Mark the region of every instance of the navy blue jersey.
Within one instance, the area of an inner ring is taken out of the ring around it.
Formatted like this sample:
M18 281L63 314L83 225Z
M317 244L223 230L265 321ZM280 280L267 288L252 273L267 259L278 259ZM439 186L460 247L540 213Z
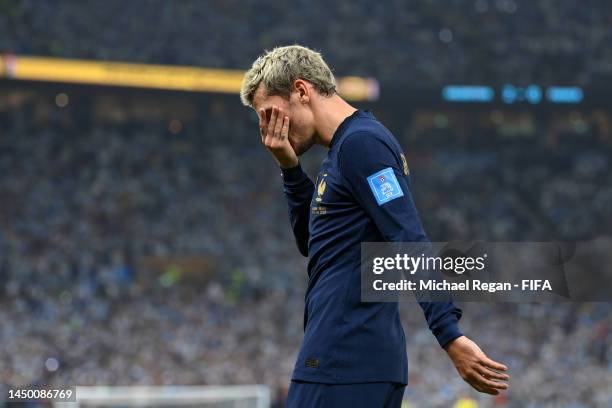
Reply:
M334 134L328 152L314 184L299 166L282 171L291 224L300 253L309 257L308 270L309 279L304 315L304 338L295 367L292 379L325 383L394 382L407 384L407 362L405 338L399 315L398 302L365 303L360 301L360 242L421 242L427 240L418 216L409 188L409 170L401 148L394 136L368 111L358 110L343 121ZM428 324L441 346L461 335L457 324L462 312L450 302L420 302Z

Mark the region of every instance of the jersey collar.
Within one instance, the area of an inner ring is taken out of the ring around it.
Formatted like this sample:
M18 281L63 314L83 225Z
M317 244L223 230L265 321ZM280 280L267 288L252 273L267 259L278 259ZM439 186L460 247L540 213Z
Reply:
M340 138L348 124L355 118L364 114L371 114L371 112L368 108L368 110L357 109L357 110L343 120L334 133L330 142L329 147L331 149L335 141Z

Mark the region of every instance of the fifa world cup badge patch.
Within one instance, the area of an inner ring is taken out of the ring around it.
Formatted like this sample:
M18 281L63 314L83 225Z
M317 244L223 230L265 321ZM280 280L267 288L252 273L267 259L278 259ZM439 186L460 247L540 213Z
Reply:
M403 196L403 192L396 178L392 168L388 167L368 177L367 180L377 202L379 206L392 200Z

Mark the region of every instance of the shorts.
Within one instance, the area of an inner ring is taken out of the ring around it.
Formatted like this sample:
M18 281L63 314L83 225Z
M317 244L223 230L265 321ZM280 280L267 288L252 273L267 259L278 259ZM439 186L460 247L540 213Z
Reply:
M404 384L384 382L349 384L327 384L299 381L293 380L291 384L288 393L286 408L401 408L405 388Z

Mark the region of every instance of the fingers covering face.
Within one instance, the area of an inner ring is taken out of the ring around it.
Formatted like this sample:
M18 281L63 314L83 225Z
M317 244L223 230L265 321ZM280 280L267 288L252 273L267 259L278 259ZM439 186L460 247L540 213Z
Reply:
M267 112L263 109L258 109L259 125L262 143L266 143L267 138L271 137L282 140L288 138L289 123L289 119L280 108L275 106L270 109L270 117L267 121Z
M289 124L289 118L288 116L284 116L283 125L281 132L281 134L283 138L284 139L288 138Z
M265 142L265 139L267 131L267 125L265 119L265 111L261 108L258 112L259 120L260 136L261 134L262 143Z
M274 129L274 137L278 138L282 138L282 133L281 135L282 128L284 124L284 117L283 112L279 110L278 112L276 121Z
M268 123L268 127L267 132L268 130L268 136L273 136L276 124L276 121L278 116L278 112L276 107L274 107L269 121Z

